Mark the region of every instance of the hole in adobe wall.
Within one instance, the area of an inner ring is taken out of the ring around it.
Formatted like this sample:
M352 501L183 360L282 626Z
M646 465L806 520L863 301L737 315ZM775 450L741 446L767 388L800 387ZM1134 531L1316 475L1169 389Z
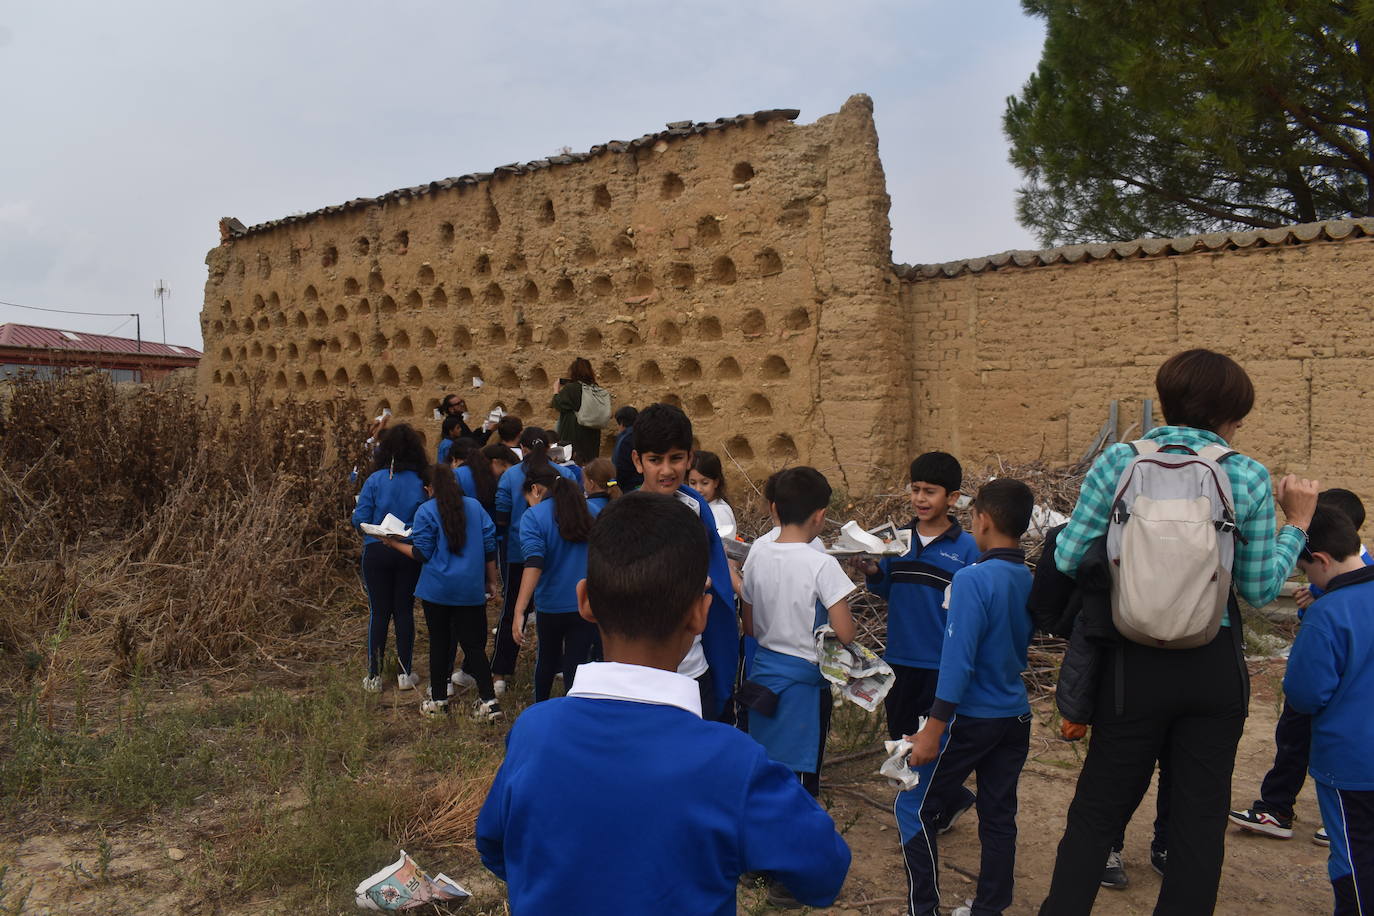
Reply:
M551 332L548 339L548 346L552 349L559 350L567 348L569 344L569 336L565 330L561 327L555 327Z
M216 320L213 324L213 328L216 334L223 334L225 329L224 321L220 320Z
M742 371L740 366L735 358L727 356L720 361L716 367L715 374L717 378L732 380L742 378Z
M427 348L431 348L437 345L437 337L434 331L427 327L421 330L419 338L419 346Z
M380 377L381 384L392 386L399 385L400 380L398 371L394 365L387 365L383 370Z
M384 290L384 282L382 273L379 268L374 268L369 272L368 279L368 288L369 292L378 292Z
M501 219L498 211L492 202L488 199L488 205L484 217L484 225L487 230L492 233L499 231L501 224Z
M359 384L368 385L373 384L374 380L372 370L368 364L363 364L358 368L356 377Z
M668 393L659 399L659 402L675 407L679 409L683 409L683 403L681 398L675 393Z
M227 387L235 387L236 383L234 372L230 371L223 376L223 384Z
M737 184L749 182L755 176L755 171L750 162L742 161L735 164L732 170L732 181Z
M736 282L737 276L736 268L732 259L727 256L722 256L715 259L711 269L711 280L721 284L732 284Z
M307 286L304 291L303 296L307 303L313 303L318 301L318 292L315 286L313 284Z
M784 325L788 330L799 331L810 327L811 321L809 313L805 307L797 307L787 313L784 319Z
M237 350L237 358L238 362L244 362L247 358L247 348L244 346L240 346Z
M574 252L574 258L577 263L582 266L589 266L597 262L598 257L598 253L592 243L588 239L583 239L578 245Z
M432 416L433 412L438 409L440 402L438 398L431 398L426 401L424 412L425 416Z
M267 345L265 352L265 359L269 362L275 362L278 357L278 348L274 345Z
M439 228L439 241L443 244L450 245L454 242L455 236L455 226L450 222L442 222Z
M459 325L454 328L452 335L452 344L454 348L461 350L466 350L471 348L472 344L472 337L470 332L465 326Z
M459 379L460 384L465 385L470 384L472 378L485 378L485 374L479 364L469 364L464 370Z
M453 378L451 370L446 362L440 362L435 370L434 377L435 382L441 384L448 384L452 382Z
M547 388L549 381L548 373L541 367L537 366L530 371L528 378L528 384L532 387L538 389Z
M367 297L359 300L356 312L360 316L368 316L371 312L371 306Z
M483 292L483 303L489 305L498 305L504 302L505 298L505 294L499 284L493 282L487 286Z
M412 366L406 370L404 378L406 385L414 387L420 387L423 383L423 377L420 369L416 366Z
M771 248L764 248L755 255L755 263L760 275L764 277L776 275L783 271L783 262L777 251Z
M696 359L688 357L681 360L678 365L676 375L678 381L690 381L700 379L701 375L701 365Z
M575 297L575 290L572 282L568 277L563 277L555 282L552 291L553 298L557 301L569 301Z
M631 327L625 326L618 331L616 337L616 342L619 346L628 347L637 345L640 341L640 337L637 331Z
M773 409L769 400L762 393L752 393L746 401L744 407L744 415L753 418L773 416Z
M520 386L520 381L516 372L513 367L506 365L498 373L495 384L499 387L504 388L513 388L518 389Z
M226 299L223 302L221 306L221 313L222 317L231 317L233 312L232 304L230 300Z
M612 199L606 184L600 184L594 188L592 200L594 208L602 210L609 209L612 203Z
M340 340L338 337L333 337L329 340L328 347L328 351L332 354L336 354L341 352L342 348Z
M266 331L269 327L269 319L265 316L263 316L258 319L257 328L260 331Z
M750 460L754 458L754 452L747 438L743 436L737 435L729 440L726 444L726 448L729 455L739 460Z
M294 325L298 328L304 328L308 327L308 319L303 311L298 311L294 317Z
M307 382L306 377L303 372L296 372L293 382L293 387L299 391L304 391L307 387Z
M350 332L346 339L346 347L351 352L360 352L362 348L362 341L360 335L355 332Z
M610 277L603 274L594 278L591 284L591 289L594 295L601 297L610 296L614 291L614 286Z
M713 215L707 215L702 217L697 221L696 228L698 242L703 243L711 242L721 239L720 219Z
M721 339L723 335L720 320L713 316L705 316L698 321L698 336L703 340L717 340Z
M326 344L325 340L322 338L313 338L309 341L308 348L308 352L311 354L318 354L324 351Z
M319 389L327 386L328 382L327 376L323 369L316 369L312 374L310 380L310 387Z
M227 332L232 335L238 331L238 326L237 322L232 319L227 323Z
M474 264L474 272L478 275L484 276L491 274L491 258L487 253L479 255Z
M637 370L636 381L642 384L655 384L663 382L663 375L656 361L648 360L641 364Z
M434 284L435 280L435 273L432 267L428 264L422 265L417 274L417 278L420 285L428 286Z
M677 324L670 320L665 320L660 323L657 329L657 335L661 344L668 345L675 345L681 342L682 336L681 332Z
M380 301L378 309L380 315L393 315L397 310L397 305L393 297L388 294L383 296Z
M359 293L361 289L360 284L356 278L350 277L344 281L344 292L348 295L355 295Z
M517 326L516 335L516 343L518 347L523 347L529 345L533 340L533 331L531 327L528 323L522 323Z
M353 244L353 250L355 255L362 256L366 256L370 250L370 240L365 236L361 236L356 238Z
M622 376L616 363L608 361L604 363L598 373L598 379L602 382L608 384L622 382Z
M335 372L332 380L335 385L346 386L349 384L349 376L346 368L340 366Z
M654 293L654 285L652 276L646 269L635 275L632 288L635 296L648 295Z
M714 407L708 396L702 394L692 397L688 404L687 411L693 416L701 417L711 415L714 411Z
M551 199L545 198L539 207L536 219L541 224L550 224L554 222L555 218L555 212L554 205Z
M512 272L522 271L526 269L527 263L526 259L522 253L516 251L508 257L503 267L503 271Z
M794 199L786 204L778 217L777 224L785 228L796 229L804 226L809 222L810 214L809 207L805 199Z
M412 290L407 296L405 302L407 309L414 310L419 310L423 304L423 300L421 295L418 290Z
M663 178L660 187L660 197L665 200L678 198L685 190L685 184L682 178L675 173L669 172Z
M232 359L232 350L228 347L223 347L220 353L220 358L222 362L230 362Z
M269 279L272 271L271 262L269 256L263 253L259 253L257 257L257 270L259 278L264 280Z
M299 349L296 343L292 342L287 345L286 353L288 360L293 361L299 359Z
M695 270L691 264L678 262L672 265L670 269L670 284L679 289L689 289L695 282Z
M250 355L255 359L261 358L263 353L263 349L260 342L255 341L250 348Z
M272 322L273 326L277 328L285 328L288 324L285 312L279 311L273 315Z
M443 286L439 284L430 296L430 306L434 308L446 308L448 304L448 299L447 294Z
M580 339L581 346L585 349L595 349L601 347L603 343L603 337L599 330L591 328L583 332Z
M464 286L457 289L454 295L454 302L456 307L461 308L471 305L474 299L472 292L469 288Z
M279 309L281 306L281 301L279 296L275 291L269 294L266 305L272 309Z
M521 286L518 295L519 302L530 303L537 301L539 293L537 284L531 279L527 279Z
M379 331L375 331L371 336L369 340L369 347L372 355L377 356L381 354L387 347L389 342L387 337Z
M488 328L486 332L486 339L489 344L501 346L507 344L507 335L503 326L494 322Z
M762 365L760 373L761 377L767 380L777 380L787 378L790 374L790 368L784 359L776 354L767 358Z
M391 410L392 408L391 402L388 399L382 398L377 403L376 409L379 413L384 410Z
M413 402L409 396L404 396L397 405L396 412L402 416L412 416L414 412Z
M274 388L279 389L286 389L289 385L288 377L284 371L278 371L274 377L273 384Z
M512 412L515 416L522 417L530 417L533 413L533 408L529 401L522 399L518 399L513 406Z
M260 310L265 308L265 299L259 294L255 294L253 298L253 310Z
M320 327L327 325L329 321L329 317L324 308L320 307L315 309L313 317L315 325Z
M410 348L410 341L409 336L403 328L395 334L391 341L392 348L398 350L405 350Z
M348 313L346 308L343 304L339 304L334 307L333 317L335 321L342 321L348 319Z
M766 331L766 321L762 312L757 309L748 309L740 316L739 327L740 331L747 337L753 337L761 335Z
M409 235L407 230L400 230L394 234L389 245L389 250L392 254L399 255L404 255L407 253L409 244Z

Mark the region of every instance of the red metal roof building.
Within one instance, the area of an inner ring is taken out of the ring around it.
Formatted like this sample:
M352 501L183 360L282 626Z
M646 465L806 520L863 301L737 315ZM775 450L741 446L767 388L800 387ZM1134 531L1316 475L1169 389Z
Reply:
M18 324L0 324L0 379L27 371L46 377L73 369L92 368L107 372L116 381L150 381L179 368L195 368L203 353L193 348L117 337Z

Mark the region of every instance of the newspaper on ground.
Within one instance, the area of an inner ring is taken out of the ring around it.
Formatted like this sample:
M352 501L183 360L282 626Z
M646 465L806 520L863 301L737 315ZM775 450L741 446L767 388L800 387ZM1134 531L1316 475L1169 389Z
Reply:
M892 520L868 530L862 529L857 522L851 520L842 526L840 534L826 550L828 554L844 556L902 556L911 550L911 530L899 528Z
M842 644L829 625L825 625L814 631L820 670L826 680L839 687L843 696L872 713L892 687L895 675L889 665L869 649L857 643Z
M879 774L890 780L900 792L915 788L920 782L919 773L910 767L909 756L912 749L911 743L904 739L884 741L885 750L889 756L880 767ZM921 716L919 729L924 725L926 718Z
M397 911L413 909L431 904L457 901L459 906L472 895L460 885L442 873L431 876L425 873L403 849L398 860L360 883L355 890L355 902L360 909L372 911Z
M412 532L401 520L389 512L378 526L368 523L359 524L359 529L365 534L375 537L397 536L405 538L410 537Z
M1036 504L1033 509L1029 526L1025 536L1029 537L1044 538L1052 528L1068 523L1069 517L1048 507Z

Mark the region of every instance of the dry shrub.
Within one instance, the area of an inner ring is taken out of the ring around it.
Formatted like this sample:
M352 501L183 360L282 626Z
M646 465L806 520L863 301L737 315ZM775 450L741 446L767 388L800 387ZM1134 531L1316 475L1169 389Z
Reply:
M444 778L423 795L417 812L399 830L399 842L403 845L418 844L438 850L469 847L475 838L475 824L481 807L491 787L495 773L476 776L454 775Z
M275 637L297 633L319 619L340 588L353 581L346 570L356 558L357 538L346 524L356 490L347 475L361 457L364 417L356 401L264 408L254 398L247 409L225 416L205 407L184 385L155 388L114 384L91 373L54 380L21 379L9 386L0 409L0 502L0 662L35 669L53 662L66 669L78 664L88 673L128 673L140 666L230 665L240 653Z

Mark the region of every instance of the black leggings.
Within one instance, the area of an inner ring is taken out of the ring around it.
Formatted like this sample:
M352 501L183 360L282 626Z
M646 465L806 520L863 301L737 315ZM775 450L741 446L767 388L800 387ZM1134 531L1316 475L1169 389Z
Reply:
M490 665L494 677L504 679L514 674L520 646L515 643L512 633L514 610L520 587L524 567L523 563L510 562L507 566L502 612L497 626Z
M535 672L535 702L549 698L556 672L562 670L565 692L573 687L576 668L581 664L599 658L601 651L599 631L595 625L583 619L578 612L550 613L536 612L536 628L538 644Z
M457 650L460 646L464 654L464 668L475 678L479 698L484 701L495 698L490 667L486 655L486 605L456 606L439 604L421 599L429 635L429 663L431 682L431 697L439 701L446 698Z
M415 589L421 570L419 563L380 542L365 544L362 559L362 575L368 596L370 611L368 638L369 677L380 675L385 655L389 624L394 620L397 649L401 671L406 674L411 673L415 631L413 610Z

